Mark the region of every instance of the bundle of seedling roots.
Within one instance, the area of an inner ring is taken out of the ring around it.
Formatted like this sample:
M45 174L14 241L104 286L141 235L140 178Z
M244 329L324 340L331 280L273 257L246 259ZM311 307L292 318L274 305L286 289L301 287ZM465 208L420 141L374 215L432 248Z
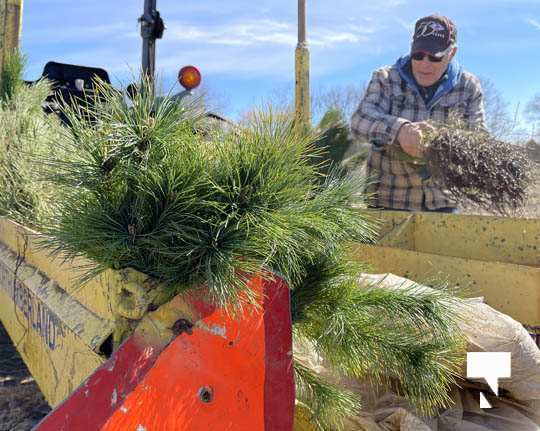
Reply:
M490 213L511 214L523 207L526 203L528 187L533 179L533 165L524 147L498 140L485 131L467 129L460 121L451 126L447 125L436 127L435 132L428 133L426 150L424 156L426 167L434 180L441 188L446 189L457 202L471 202Z

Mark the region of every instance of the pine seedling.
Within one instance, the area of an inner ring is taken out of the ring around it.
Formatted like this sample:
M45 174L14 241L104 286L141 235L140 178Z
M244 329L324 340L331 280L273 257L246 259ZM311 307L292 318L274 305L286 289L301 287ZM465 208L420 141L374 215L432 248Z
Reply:
M311 145L313 138L296 129L290 121L276 121L274 117L256 116L252 125L213 140L211 135L202 136L196 132L200 116L166 98L157 103L148 91L141 91L130 108L113 90L102 88L99 96L106 102L97 102L92 107L65 108L71 127L65 152L71 156L65 160L50 160L51 180L66 192L57 209L57 221L46 228L57 250L67 252L68 257L84 255L98 263L91 275L105 268L132 267L166 282L174 293L196 284L206 283L219 305L238 300L240 291L245 291L245 281L237 274L258 271L266 265L283 273L293 284L302 274L301 262L328 248L328 242L337 239L373 236L374 232L365 219L347 205L354 186L352 181L328 181L321 187L316 170L309 162L313 152Z
M318 375L309 367L303 364L301 360L295 358L294 371L296 387L296 398L299 403L308 409L311 424L315 426L320 430L339 430L344 429L346 419L355 415L360 410L360 400L358 396L351 392L343 389L326 381Z
M526 149L515 144L511 144L495 138L485 131L479 130L466 130L459 124L455 127L439 127L434 135L430 138L425 157L427 168L433 177L435 182L448 191L453 198L459 202L466 200L471 201L490 212L495 212L503 215L512 213L525 205L527 198L527 190L533 179L533 165L527 154Z
M0 72L0 101L4 103L9 103L19 91L24 84L23 80L23 76L26 60L24 56L20 54L18 50L14 50L6 55L2 69Z
M463 341L457 326L458 317L454 311L457 299L441 286L427 292L417 288L397 289L386 289L376 285L358 288L358 278L365 269L363 265L353 262L343 250L333 255L327 256L305 271L310 275L292 293L293 316L296 339L303 339L312 344L317 354L324 358L333 369L343 375L370 379L377 383L389 385L393 381L397 382L398 390L410 399L413 405L424 414L433 413L436 409L450 404L448 389L458 375L459 367L463 360Z
M524 147L499 140L483 129L472 129L462 120L452 116L447 124L430 123L424 130L423 143L425 147L423 159L415 158L407 154L398 146L392 147L391 154L394 159L407 162L416 167L424 167L437 185L447 192L449 196L458 202L472 202L488 212L509 215L513 214L526 204L529 188L534 180L534 166Z
M65 108L70 124L63 149L66 158L48 158L49 180L62 191L55 207L55 216L42 229L52 238L48 244L68 258L86 256L96 263L89 277L104 269L134 268L165 283L171 295L204 284L208 287L210 301L233 310L254 298L247 285L247 274L275 271L285 278L292 291L293 332L299 341L306 340L342 375L356 377L370 376L386 383L397 380L402 391L421 409L429 410L448 402L446 390L453 377L460 352L446 293L397 292L378 289L359 289L356 280L363 268L342 251L349 241L373 242L377 230L367 215L351 208L362 185L361 179L331 173L323 178L312 160L318 153L313 144L318 135L295 127L291 118L273 113L256 113L249 124L226 133L220 130L198 133L200 123L205 121L201 114L166 98L157 100L149 90L142 90L129 106L118 93L103 85L93 107ZM359 406L355 396L325 381L298 362L295 367L301 400L314 411L323 430L337 426Z
M49 185L39 181L39 176L43 166L35 160L45 155L58 154L57 145L60 139L60 125L56 118L47 116L42 110L42 103L52 91L48 81L42 80L28 86L23 83L22 78L24 58L16 52L8 57L6 66L0 76L0 215L7 216L20 223L35 227L47 216L54 191Z

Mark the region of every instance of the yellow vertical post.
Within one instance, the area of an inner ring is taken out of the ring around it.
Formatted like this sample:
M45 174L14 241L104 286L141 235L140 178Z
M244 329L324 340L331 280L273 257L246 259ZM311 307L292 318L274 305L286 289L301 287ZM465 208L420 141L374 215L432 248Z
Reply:
M22 28L23 4L23 0L0 0L0 71L3 70L5 58L11 52L18 48Z
M310 125L311 120L310 109L309 69L309 51L306 36L306 0L298 0L298 43L295 52L295 106L296 120L298 124Z

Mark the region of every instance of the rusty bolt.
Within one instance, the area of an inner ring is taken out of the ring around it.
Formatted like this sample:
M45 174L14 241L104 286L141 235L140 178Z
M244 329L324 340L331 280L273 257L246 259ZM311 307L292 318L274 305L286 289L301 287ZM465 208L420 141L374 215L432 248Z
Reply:
M208 403L212 402L213 398L213 391L211 387L206 387L204 386L199 389L198 394L199 399L204 403Z
M189 321L186 319L178 319L174 324L172 328L171 328L174 334L178 336L179 335L185 332L190 335L192 334L193 323Z
M157 304L152 303L148 305L147 310L148 312L152 312L157 310L159 308Z

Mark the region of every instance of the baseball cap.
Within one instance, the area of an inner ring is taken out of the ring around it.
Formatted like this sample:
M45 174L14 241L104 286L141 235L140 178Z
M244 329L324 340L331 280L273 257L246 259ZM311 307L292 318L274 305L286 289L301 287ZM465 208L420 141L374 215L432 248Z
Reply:
M419 19L416 23L411 49L411 54L418 52L424 52L436 56L442 56L450 47L456 43L457 31L455 24L448 18L437 14L433 14Z

